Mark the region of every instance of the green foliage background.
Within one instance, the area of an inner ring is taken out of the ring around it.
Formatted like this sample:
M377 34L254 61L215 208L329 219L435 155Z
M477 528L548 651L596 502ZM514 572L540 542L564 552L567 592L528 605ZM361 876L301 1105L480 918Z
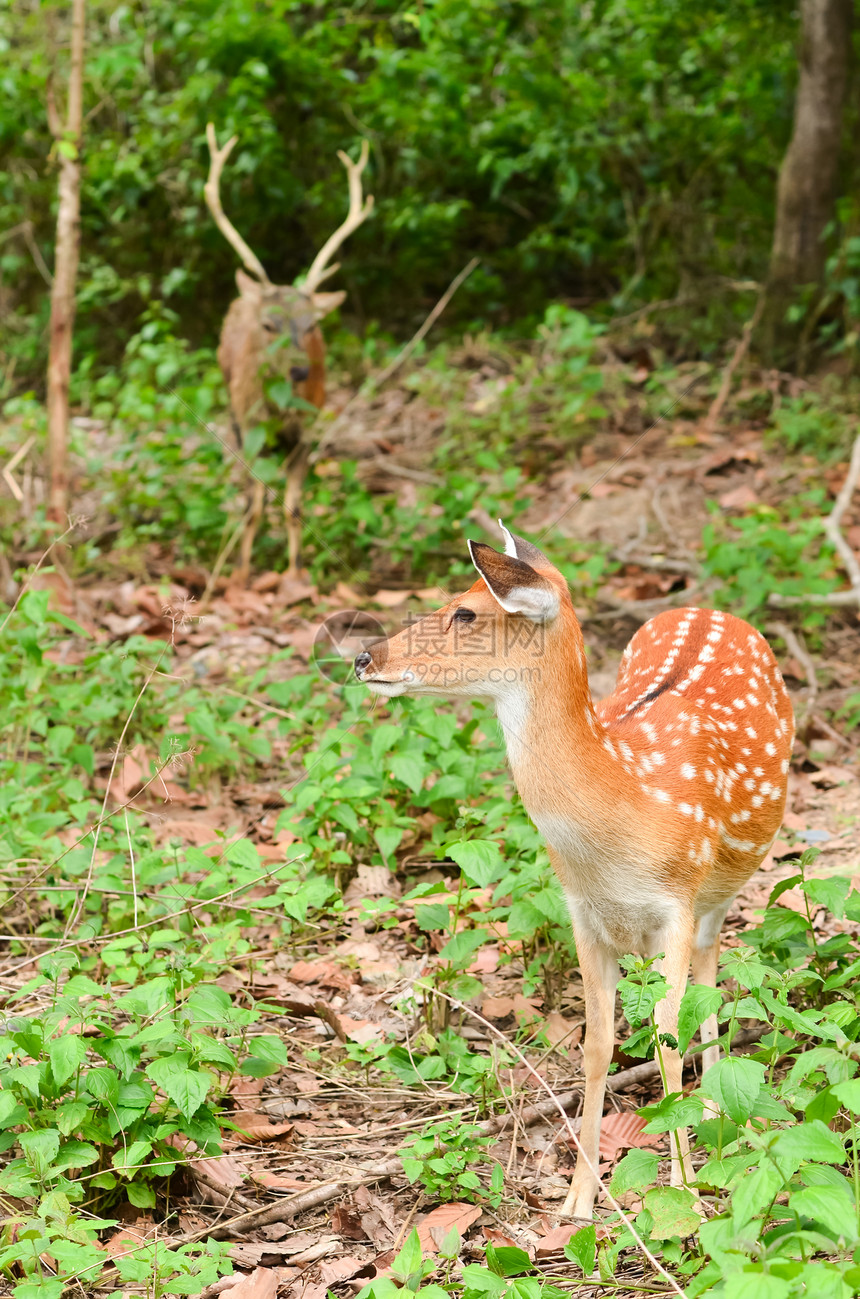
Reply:
M292 281L345 212L345 184L336 153L366 135L373 145L367 184L378 198L376 216L349 241L340 283L349 290L348 310L363 331L373 319L405 332L473 253L483 261L454 304L462 325L478 319L515 328L551 299L616 307L681 292L698 300L686 331L688 351L707 347L730 323L724 313L747 309L720 290L726 278L763 277L771 237L776 173L790 130L796 68L797 13L774 0L737 0L729 7L704 0L438 0L303 4L290 0L161 0L113 5L97 0L89 7L80 307L76 356L115 362L123 339L155 299L170 303L191 342L211 342L232 289L235 256L213 226L203 203L206 120L242 137L222 183L225 204L275 280ZM50 266L57 183L43 101L53 42L60 82L64 73L67 6L12 2L0 9L0 232L29 220ZM0 244L0 364L37 383L44 353L47 294L23 240L14 236ZM847 146L843 192L850 193L852 150Z

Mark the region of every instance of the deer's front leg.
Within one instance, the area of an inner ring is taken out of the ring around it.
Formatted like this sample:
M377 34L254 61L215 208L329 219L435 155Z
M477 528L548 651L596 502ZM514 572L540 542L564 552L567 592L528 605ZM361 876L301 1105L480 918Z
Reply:
M263 516L265 501L265 487L262 481L253 476L248 495L248 506L245 518L240 548L240 580L246 584L250 578L253 547Z
M288 541L288 575L297 577L301 570L302 518L302 497L308 467L311 447L300 438L298 444L289 456L286 469L286 487L284 499L284 512Z
M615 995L619 972L614 953L582 931L574 919L574 934L585 996L586 1034L583 1048L585 1075L585 1092L581 1130L579 1136L582 1149L578 1155L573 1179L561 1212L563 1216L591 1219L598 1186L599 1140L607 1074L614 1047Z

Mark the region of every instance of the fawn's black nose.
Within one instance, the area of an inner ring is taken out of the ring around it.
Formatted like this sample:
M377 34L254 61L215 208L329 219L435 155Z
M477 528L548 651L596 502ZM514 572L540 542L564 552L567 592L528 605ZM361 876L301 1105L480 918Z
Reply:
M360 678L363 671L371 664L372 658L371 653L364 651L357 655L354 661L354 668L356 675Z

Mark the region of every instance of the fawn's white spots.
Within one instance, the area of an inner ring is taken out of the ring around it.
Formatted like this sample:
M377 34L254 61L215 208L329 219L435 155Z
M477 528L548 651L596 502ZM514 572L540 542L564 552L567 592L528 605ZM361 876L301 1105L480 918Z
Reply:
M683 778L690 780L695 779L697 773L695 767L691 764L687 762L681 764L680 772Z

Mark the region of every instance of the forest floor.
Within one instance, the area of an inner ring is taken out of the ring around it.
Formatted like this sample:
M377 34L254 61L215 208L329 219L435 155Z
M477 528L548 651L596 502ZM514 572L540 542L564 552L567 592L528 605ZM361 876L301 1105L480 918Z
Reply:
M385 1039L405 1044L426 1030L413 982L431 973L436 956L416 943L415 904L401 901L405 882L442 881L456 895L456 864L422 857L414 841L400 870L363 866L344 894L342 909L285 944L279 922L262 911L247 935L251 950L225 968L215 982L265 1011L263 1022L288 1037L289 1066L270 1078L234 1077L227 1096L222 1157L192 1158L175 1187L170 1227L131 1207L107 1246L111 1255L153 1238L175 1243L214 1235L229 1242L237 1272L214 1286L236 1295L314 1299L351 1294L389 1267L412 1225L432 1255L452 1224L466 1237L461 1261L483 1257L474 1240L520 1246L555 1281L571 1281L558 1212L572 1168L571 1142L551 1101L535 1114L534 1104L581 1088L582 997L579 976L562 977L551 999L524 983L521 946L503 939L482 947L470 969L484 987L470 1014L452 1016L470 1053L494 1056L500 1037L515 1043L523 1061L497 1081L504 1101L489 1121L483 1105L443 1079L411 1087L367 1069L344 1072L344 1050ZM696 558L709 502L725 512L789 496L822 471L812 458L799 458L790 475L755 427L708 433L695 421L674 420L642 432L607 431L546 479L517 523L556 557L571 540L580 551L597 542L617 565L590 597L578 598L597 696L611 691L621 649L638 624L659 608L708 599ZM259 574L247 590L220 579L205 610L195 604L202 579L155 548L150 549L150 575L70 582L55 574L43 579L58 607L101 641L140 635L173 640L172 676L227 694L264 667L274 650L292 650L283 672L305 672L313 663L321 622L344 608L369 609L389 629L410 609L430 610L443 594L378 586L369 596L343 580L325 596L309 581L292 585L275 572ZM740 894L724 926L724 944L738 943L760 917L774 884L794 872L796 853L811 844L821 851L813 873L849 875L860 884L860 778L856 742L829 720L860 684L855 617L845 612L818 631L816 651L791 629L780 656L801 726L783 831L766 863ZM146 785L152 755L140 744L126 752L113 778L110 799L137 812L157 845L182 841L218 855L226 839L250 838L264 862L282 860L292 835L276 829L285 777L302 778L283 748L241 780L188 785L176 776ZM438 1203L407 1182L397 1153L408 1137L451 1118L493 1134L493 1154L517 1194L499 1207L462 1201ZM376 486L414 502L416 414L390 393L356 420L358 456L371 463ZM667 1154L667 1138L646 1135L635 1110L659 1095L659 1081L640 1066L610 1096L602 1134L602 1171L608 1172L624 1151L641 1144ZM361 902L368 897L392 899L386 925L367 920ZM655 1278L631 1265L612 1282L637 1293ZM855 549L860 538L860 497L844 524ZM833 497L847 470L837 463L827 471L827 493ZM803 911L806 900L796 888L783 893L780 904ZM471 517L495 540L494 524L478 507ZM243 696L246 717L271 703ZM635 1063L617 1053L620 1080ZM775 610L773 632L782 637L786 625ZM642 1202L630 1192L621 1201L634 1211ZM62 653L83 653L73 635ZM578 1102L566 1096L574 1121ZM249 897L266 897L262 884Z
M345 887L341 907L322 911L285 941L281 921L264 904L274 887L261 882L245 896L254 918L243 930L248 950L229 960L213 982L263 1015L259 1023L287 1040L289 1064L267 1077L234 1075L224 1098L222 1156L204 1157L185 1144L186 1165L173 1179L169 1218L125 1204L106 1246L111 1257L156 1239L167 1247L213 1237L227 1241L236 1272L208 1289L247 1299L348 1297L388 1269L413 1226L431 1257L453 1224L464 1238L460 1262L483 1260L485 1242L521 1247L548 1280L580 1291L561 1249L570 1234L557 1216L573 1166L570 1140L551 1095L562 1096L575 1125L581 1085L582 994L578 973L564 971L541 987L527 977L525 948L498 922L466 971L479 978L483 993L449 1016L469 1059L491 1060L496 1101L462 1091L457 1076L406 1083L373 1067L375 1045L397 1043L411 1057L446 1025L438 998L421 990L438 965L442 939L416 925L416 902L402 896L421 882L438 884L437 901L457 897L459 870L423 842L434 815L426 813L398 849L396 867L361 865ZM638 625L663 608L713 600L716 581L699 563L703 525L713 517L783 504L816 485L825 514L844 480L848 466L797 454L789 464L754 422L713 431L698 417L666 419L649 429L633 401L626 413L530 487L528 507L516 521L556 559L597 548L609 560L590 589L572 592L581 616L596 696L611 691L621 652ZM280 710L247 682L288 679L320 664L321 624L350 610L370 611L386 630L443 602L444 591L405 585L393 565L356 583L347 570L325 593L309 578L292 583L273 571L259 573L246 588L220 577L202 608L199 601L212 569L175 560L163 543L150 543L135 573L120 554L102 561L97 575L38 574L32 586L50 591L52 604L103 646L140 636L172 644L170 680L239 701L244 722L262 725ZM724 927L723 946L737 944L760 919L774 885L795 874L797 854L810 845L820 851L811 874L848 876L860 887L860 768L856 735L838 722L840 711L860 690L856 611L845 608L805 633L782 608L774 608L769 631L794 702L800 728L783 831L766 863L738 896ZM285 798L308 773L291 749L288 735L233 779L216 774L190 782L179 768L151 780L158 755L143 741L124 748L114 771L109 752L98 756L94 788L118 809L128 808L156 847L194 846L221 860L225 843L247 838L264 864L282 862L296 836L279 821ZM338 453L354 457L372 491L394 493L408 515L439 430L433 407L396 388L356 408ZM443 1200L407 1181L398 1153L407 1139L452 1119L469 1130L473 1152L488 1135L508 1192L502 1203ZM660 1095L656 1071L616 1052L616 1075L600 1140L603 1173L635 1146L668 1153L668 1138L648 1135L635 1111ZM26 899L8 915L5 954L21 970L2 979L6 997L28 981L35 905ZM670 1292L634 1254L606 1290L617 1295ZM51 652L65 664L83 663L90 648L72 631ZM492 402L499 380L492 367L470 379L472 403ZM841 523L850 545L860 550L860 492ZM495 522L476 504L467 521L498 545ZM807 898L795 887L783 892L779 905L805 913ZM822 937L852 925L816 915ZM360 639L340 639L340 652L349 657L360 646ZM620 1201L634 1213L642 1199L630 1191ZM368 913L367 898L388 906ZM389 719L381 706L371 724Z

